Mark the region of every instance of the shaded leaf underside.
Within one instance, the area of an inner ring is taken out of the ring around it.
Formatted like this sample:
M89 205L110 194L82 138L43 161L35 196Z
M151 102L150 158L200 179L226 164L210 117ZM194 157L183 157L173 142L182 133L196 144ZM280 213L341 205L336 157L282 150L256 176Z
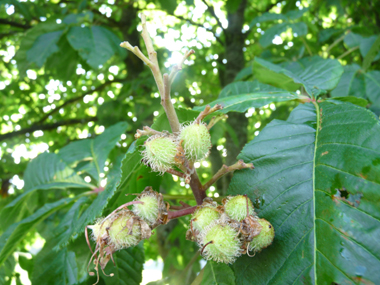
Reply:
M259 253L253 259L246 256L239 259L234 265L237 284L333 284L353 284L363 282L377 282L380 278L380 246L376 239L380 234L380 144L380 126L378 121L369 110L347 103L320 103L318 113L312 104L301 105L294 110L287 121L275 120L265 127L259 135L244 148L239 158L254 163L256 169L241 171L235 174L229 189L230 194L246 194L255 202L259 215L267 219L274 225L276 236L273 245Z

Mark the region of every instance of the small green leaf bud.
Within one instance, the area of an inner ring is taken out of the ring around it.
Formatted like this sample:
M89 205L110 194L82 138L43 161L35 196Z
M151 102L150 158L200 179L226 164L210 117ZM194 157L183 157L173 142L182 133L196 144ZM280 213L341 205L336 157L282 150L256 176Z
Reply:
M207 128L204 123L198 124L194 122L186 126L182 126L181 131L179 137L180 140L183 140L183 147L185 151L186 156L190 161L194 161L201 160L208 156L210 149L212 146L211 141L211 137Z
M241 254L241 242L237 235L237 231L233 229L230 225L221 223L222 222L218 221L212 224L206 228L204 232L201 233L200 243L202 247L202 253L203 257L208 260L212 260L218 262L229 263L233 263Z
M254 237L252 241L250 242L249 246L249 250L251 251L258 252L267 247L272 243L275 235L274 227L272 226L270 222L264 219L259 219L258 221L259 223L262 227L260 234Z
M223 201L226 214L232 219L240 222L245 219L248 215L255 215L253 204L249 198L243 195L238 195L236 196L230 196L226 199Z
M159 172L162 174L166 171L170 169L175 163L175 157L177 150L177 144L171 136L160 136L156 135L149 138L145 143L145 150L142 152L145 164L151 167L153 171Z

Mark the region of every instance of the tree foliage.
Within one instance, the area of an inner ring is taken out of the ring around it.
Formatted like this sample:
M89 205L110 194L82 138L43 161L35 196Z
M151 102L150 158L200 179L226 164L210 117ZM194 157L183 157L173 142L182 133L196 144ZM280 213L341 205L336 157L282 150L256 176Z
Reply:
M183 177L169 173L159 176L142 163L142 146L147 137L134 138L137 129L147 125L158 131L171 131L152 73L132 52L120 47L120 42L127 41L145 52L145 46L139 34L141 13L145 13L162 72L168 72L190 48L196 51L185 60L183 69L173 82L171 98L181 124L194 120L205 107L220 104L225 107L216 114L224 118L211 129L212 149L208 158L195 165L201 184L205 185L223 164L232 165L238 159L254 165L256 169L240 169L215 181L205 194L217 201L228 195L246 194L253 202L258 215L271 222L276 234L273 244L253 257L241 256L232 266L208 261L204 268L196 244L185 239L190 217L184 216L156 229L153 237L135 247L118 251L105 269L106 273L114 272L114 277L99 276L101 284L141 284L144 263L150 260L163 260L162 280L150 284L374 284L380 280L380 247L377 240L380 235L380 30L380 1L293 1L210 0L194 1L159 0L139 1L22 1L2 0L0 4L0 177L1 187L0 212L0 284L8 284L29 278L33 284L92 284L97 280L86 272L91 255L84 238L85 226L110 213L119 206L134 199L130 194L140 193L147 185L160 192L172 207L183 201L195 207L196 203L191 191L193 185ZM20 276L17 264L28 273Z

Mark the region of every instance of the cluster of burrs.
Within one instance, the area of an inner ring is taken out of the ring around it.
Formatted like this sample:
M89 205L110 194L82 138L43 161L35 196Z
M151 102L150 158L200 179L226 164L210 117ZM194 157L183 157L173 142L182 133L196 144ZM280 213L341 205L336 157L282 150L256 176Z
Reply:
M236 196L230 196L222 200L223 205L219 205L210 198L205 198L203 204L196 209L192 216L186 238L193 241L197 242L200 248L201 254L206 260L212 260L217 262L232 263L242 254L248 254L251 258L256 253L270 245L273 241L275 232L273 226L266 220L258 217L254 210L251 200L245 195L240 195ZM253 255L249 254L253 251Z
M85 230L86 239L92 253L88 266L93 261L98 278L96 284L99 280L99 265L105 276L113 276L113 274L107 275L104 271L107 264L113 257L113 253L119 250L137 245L141 241L148 238L152 235L152 230L159 225L167 223L167 210L168 206L164 203L162 195L152 190L152 187L146 187L142 193L138 194L135 200L119 207L107 216L98 219L94 225L87 226ZM95 250L92 252L87 230L88 228L92 230L92 239L96 242ZM128 210L128 206L132 206L132 210ZM94 272L89 272L90 275L94 275Z
M177 167L186 174L190 174L191 169L190 164L203 159L207 157L212 146L209 130L217 121L226 117L226 115L220 115L211 119L209 124L202 122L205 116L223 108L217 105L212 108L209 106L193 121L182 124L178 133L170 133L167 131L160 132L145 126L143 130L137 130L135 137L138 138L144 135L150 136L144 143L144 149L142 152L143 158L143 162L154 171L162 174L166 172L173 172L173 168Z

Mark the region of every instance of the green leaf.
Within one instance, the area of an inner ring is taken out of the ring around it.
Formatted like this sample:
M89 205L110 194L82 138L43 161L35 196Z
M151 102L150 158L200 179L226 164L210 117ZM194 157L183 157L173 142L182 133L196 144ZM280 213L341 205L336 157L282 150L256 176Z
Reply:
M67 38L72 47L79 52L79 54L92 68L97 69L101 65L102 65L116 53L120 55L126 54L119 45L120 41L117 36L110 31L105 28L98 26L92 26L91 29L87 27L71 27L67 34Z
M73 205L66 214L61 221L59 225L55 228L54 232L56 233L54 250L57 251L64 245L66 245L76 229L78 219L79 219L81 207L89 201L88 197L84 196L79 198Z
M208 261L204 269L203 277L202 280L201 285L235 285L235 278L234 273L231 268L227 265L223 263L217 263L212 261Z
M78 284L78 271L74 252L70 251L66 248L64 248L58 251L52 250L55 245L54 241L48 241L40 252L37 254L35 263L36 263L32 276L31 280L33 284L42 284L40 285L57 284L56 283L68 285Z
M360 66L356 64L351 64L353 65L348 65L344 66L344 72L341 77L335 89L331 91L331 96L334 97L340 97L347 96L350 94L350 90L355 77L357 73L360 70Z
M120 136L125 132L128 126L127 122L121 122L108 128L100 135L93 139L86 139L71 143L60 150L58 154L66 163L70 165L83 160L90 161L78 170L85 171L98 181L100 180L100 174L103 173L105 162L111 150L115 147L116 143L120 140Z
M104 271L108 274L112 272L115 275L112 277L103 277L106 284L129 285L137 285L141 284L142 280L142 273L144 261L144 253L143 244L141 243L134 247L128 248L117 252L113 255L115 263L115 268L111 262L108 263Z
M261 45L265 48L272 44L273 40L277 34L279 37L279 35L287 30L288 26L288 24L286 23L281 23L279 24L273 25L273 26L266 30L264 34L261 37L259 41Z
M307 34L308 29L307 25L303 22L297 22L299 23L294 23L289 25L289 26L292 30L292 32L297 34L297 36L303 36Z
M59 32L64 27L55 23L55 21L46 21L48 22L40 23L29 30L27 32L22 38L21 44L15 56L15 60L17 61L17 67L19 71L21 76L25 76L26 70L35 67L35 65L27 59L29 50L33 48L37 39L45 34L55 32ZM35 58L31 58L32 60Z
M96 218L100 216L111 198L115 193L120 180L120 174L121 156L120 159L116 161L112 169L107 177L107 184L104 190L100 193L86 210L78 218L79 208L83 200L75 204L67 214L58 228L59 232L67 229L59 235L56 245L56 249L68 244L69 241L77 238L79 234L83 233L86 226L93 222ZM133 164L137 164L140 159L140 155L137 151L126 155L123 161L127 161L130 167L130 171L133 171ZM67 227L67 222L71 216L74 218L73 225Z
M253 73L252 67L250 66L249 66L245 68L240 71L239 72L236 76L234 80L234 81L238 81L246 78L247 77L252 75Z
M287 18L285 15L281 14L272 13L266 12L260 16L253 19L250 24L249 27L252 29L256 24L268 21L279 20L287 20Z
M239 258L233 266L237 284L292 284L296 283L315 284L376 283L380 278L380 245L376 239L380 234L380 127L379 121L372 112L349 103L340 102L339 104L325 102L319 104L317 109L310 103L299 106L293 110L287 121L274 120L264 128L256 138L245 146L239 158L254 164L256 168L252 170L243 170L235 173L229 188L229 194L247 194L255 203L259 216L267 219L273 224L276 234L273 244L251 258L246 256Z
M375 59L379 53L380 47L380 36L378 36L375 40L371 46L371 47L364 57L362 67L365 72L368 68L369 68L371 64Z
M29 163L24 174L24 180L25 184L23 193L16 198L5 207L4 207L0 213L2 227L6 228L16 221L20 219L25 212L24 209L25 205L30 197L36 190L42 190L76 188L84 188L91 189L96 188L92 185L87 183L70 168L66 163L61 160L59 156L53 153L43 153Z
M92 22L94 14L90 11L84 11L86 12L75 14L70 14L66 16L63 20L63 23L68 24L77 24L82 23L86 20Z
M46 61L48 57L55 53L59 50L57 43L61 36L64 31L56 31L54 32L47 33L38 37L34 43L31 49L26 52L26 56L27 60L31 63L36 63L38 67L42 67Z
M263 84L255 80L256 81L237 82L227 85L221 92L218 99L208 104L212 107L217 104L221 104L224 108L220 112L227 113L233 111L240 112L244 112L253 107L258 108L273 102L278 102L299 99L299 96L294 93L289 92L269 85ZM196 110L203 110L204 106L193 108Z
M361 45L359 44L363 41L363 37L361 35L350 32L344 38L344 42L349 48L353 48L359 46Z
M177 1L175 0L158 0L163 10L167 11L169 15L170 14L173 14L177 7Z
M286 13L285 15L288 19L293 20L295 20L301 17L305 13L310 9L308 8L304 8L300 10L292 10Z
M320 43L324 43L325 42L335 35L339 34L337 33L342 33L343 31L342 29L330 28L326 28L328 29L324 29L319 32L318 40Z
M348 102L353 104L364 108L368 105L368 101L362 98L360 98L352 96L347 96L343 97L339 97L329 98L326 100L334 103L339 104L339 101L344 102Z
M293 64L285 68L274 64L260 58L255 58L253 66L253 70L256 77L259 81L281 88L291 91L296 91L302 84L309 95L318 95L325 90L331 90L336 86L343 72L343 68L337 60L327 59L323 59L317 55L312 57L304 58Z
M19 222L13 224L4 232L0 238L0 265L6 260L9 255L13 253L16 248L18 244L28 233L35 226L54 212L69 204L72 200L72 198L66 198L57 201L53 203L46 204L41 208L37 210L34 214L24 219Z
M380 71L374 70L376 71L371 71L364 74L365 78L365 88L366 96L371 102L374 106L379 107L380 107Z

